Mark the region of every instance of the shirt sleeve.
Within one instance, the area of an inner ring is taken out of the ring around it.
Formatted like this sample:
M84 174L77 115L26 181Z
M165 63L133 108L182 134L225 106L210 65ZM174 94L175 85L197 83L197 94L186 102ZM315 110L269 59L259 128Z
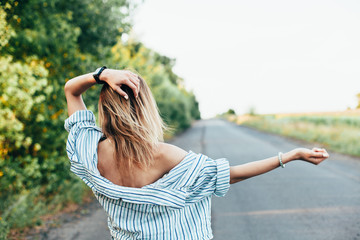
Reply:
M68 118L65 121L64 127L69 133L66 146L67 154L69 158L71 163L75 163L84 165L88 169L93 171L97 171L97 150L98 142L102 135L101 129L96 126L95 119L93 112L86 110L79 110L74 113Z
M192 203L200 200L205 197L213 195L220 197L225 196L230 186L230 169L228 160L224 158L214 160L206 156L199 154L201 156L196 159L200 162L196 165L199 170L194 179L188 187L188 202ZM200 158L204 158L203 162Z

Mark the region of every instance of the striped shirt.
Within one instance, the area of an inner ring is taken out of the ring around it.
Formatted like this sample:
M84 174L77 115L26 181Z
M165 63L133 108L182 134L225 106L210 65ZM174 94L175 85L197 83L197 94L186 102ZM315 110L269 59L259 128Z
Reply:
M125 187L117 185L102 176L97 168L97 151L98 143L103 134L100 128L96 126L94 113L87 110L79 110L65 120L65 128L69 133L66 148L71 165L70 170L83 180L92 190L95 196L108 215L108 225L111 235L115 239L127 240L134 239L212 239L211 220L211 195L224 196L229 188L229 162L225 159L218 159L214 160L202 154L196 154L190 151L182 161L166 174L155 182L140 188Z

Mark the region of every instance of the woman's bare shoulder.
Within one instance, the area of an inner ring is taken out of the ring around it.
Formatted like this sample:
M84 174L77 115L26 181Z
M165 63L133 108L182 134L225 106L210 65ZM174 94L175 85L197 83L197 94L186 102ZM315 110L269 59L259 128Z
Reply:
M166 172L168 172L182 161L188 153L184 150L174 145L165 143L159 143L158 147L158 151L155 158L158 163L164 168Z

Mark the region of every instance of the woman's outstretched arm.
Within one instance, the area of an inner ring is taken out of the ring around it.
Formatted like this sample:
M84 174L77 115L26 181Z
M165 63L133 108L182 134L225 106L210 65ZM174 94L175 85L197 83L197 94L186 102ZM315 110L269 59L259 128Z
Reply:
M230 184L231 184L253 177L270 171L280 166L280 162L278 156L275 156L262 160L251 162L244 164L230 167ZM313 148L312 150L304 148L299 148L283 154L282 159L283 164L287 163L294 160L303 160L317 165L329 157L329 155L325 149Z
M68 116L79 110L86 110L86 107L82 99L81 94L87 90L87 89L96 84L96 82L93 76L93 73L89 73L73 78L66 82L64 89L68 107ZM124 91L120 88L123 84L129 86L133 91L136 98L139 91L139 84L140 82L137 75L127 70L122 70L106 69L100 74L100 79L108 84L116 91L122 96L127 99L128 97Z

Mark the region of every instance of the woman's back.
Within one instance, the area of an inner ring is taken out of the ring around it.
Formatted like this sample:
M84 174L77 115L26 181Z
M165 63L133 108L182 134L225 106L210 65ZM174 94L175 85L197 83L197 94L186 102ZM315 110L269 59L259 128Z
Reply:
M99 142L103 135L101 129L97 127L94 114L87 110L81 110L72 114L65 122L65 128L69 133L66 149L71 165L70 169L86 183L92 190L95 196L108 215L108 226L113 239L212 239L212 235L210 218L211 214L211 195L224 196L229 187L229 163L224 159L211 159L204 155L185 151L172 145L161 143L156 145L153 163L147 172L137 169L132 174L126 173L126 170L115 171L115 159L111 157L113 150L110 141ZM127 179L128 175L133 179Z
M163 143L159 143L153 157L154 160L152 165L146 170L135 165L131 171L127 169L122 169L118 167L117 161L121 161L123 159L116 159L114 154L115 148L111 140L107 139L106 140L100 141L98 145L98 169L101 175L117 185L129 187L141 188L142 187L153 183L170 171L173 168L186 156L187 152L182 149L170 144Z
M65 122L65 128L69 133L66 149L71 165L70 169L88 185L108 215L108 226L113 239L212 239L211 220L211 195L224 196L232 183L265 173L296 159L301 159L317 164L329 157L325 149L295 149L284 154L280 152L277 156L262 160L232 167L226 159L212 159L204 155L185 151L172 145L161 143L164 127L151 92L143 79L128 71L106 70L104 78L105 84L100 94L99 103L99 115L101 128L97 127L94 114L86 109L81 94L101 79L94 80L91 73L76 77L68 81L65 86L69 117ZM133 166L133 171L119 166ZM94 75L98 78L104 68ZM111 140L99 141L105 136ZM120 88L125 84L129 90Z

